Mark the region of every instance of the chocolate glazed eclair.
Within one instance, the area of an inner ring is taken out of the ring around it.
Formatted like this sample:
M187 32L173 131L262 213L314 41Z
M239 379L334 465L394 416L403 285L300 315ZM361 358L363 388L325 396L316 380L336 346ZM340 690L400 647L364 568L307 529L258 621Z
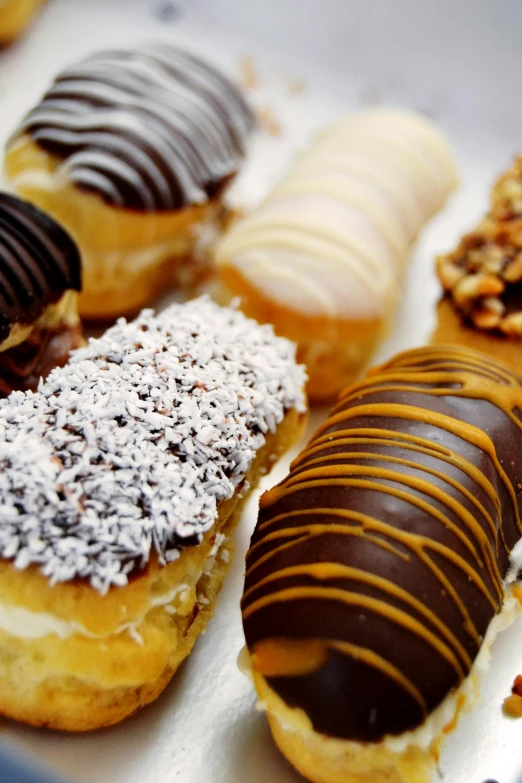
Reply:
M74 242L64 229L47 215L29 203L5 193L0 193L0 397L4 397L14 390L35 390L41 377L45 377L55 366L64 366L71 350L82 346L82 333L77 311L77 292L81 290L81 265L79 252Z
M337 407L292 465L289 477L262 497L260 516L248 555L243 609L244 627L254 680L279 747L309 780L327 783L417 783L431 779L441 737L452 728L463 705L471 703L494 635L515 617L520 608L516 583L520 562L522 464L518 458L522 444L522 380L505 365L470 349L440 346L407 351L344 392Z

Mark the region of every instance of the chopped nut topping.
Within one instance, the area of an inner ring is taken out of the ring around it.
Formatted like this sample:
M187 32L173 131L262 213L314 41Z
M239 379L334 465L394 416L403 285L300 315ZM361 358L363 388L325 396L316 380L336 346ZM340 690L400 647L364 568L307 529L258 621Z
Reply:
M478 329L500 333L512 338L522 338L522 285L519 303L514 295L513 286L522 284L522 155L509 170L499 178L492 190L490 210L474 231L464 236L455 251L437 258L437 273L445 292L451 297L456 308Z

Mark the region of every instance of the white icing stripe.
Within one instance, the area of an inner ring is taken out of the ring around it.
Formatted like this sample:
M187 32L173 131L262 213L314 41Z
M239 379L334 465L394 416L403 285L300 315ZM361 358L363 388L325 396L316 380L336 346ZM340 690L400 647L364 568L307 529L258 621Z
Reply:
M374 109L347 119L323 133L309 151L298 158L293 168L254 214L233 226L218 247L217 259L219 267L234 266L267 297L307 315L346 318L384 317L398 296L410 247L424 224L443 204L457 180L454 158L444 138L428 120L413 113L387 109Z
M31 111L13 137L14 141L27 131L45 148L64 159L63 173L78 186L98 192L109 203L147 210L165 210L205 202L224 179L235 173L245 153L247 138L253 126L253 115L238 91L225 77L194 56L167 46L143 46L135 52L102 52L61 73L37 107Z

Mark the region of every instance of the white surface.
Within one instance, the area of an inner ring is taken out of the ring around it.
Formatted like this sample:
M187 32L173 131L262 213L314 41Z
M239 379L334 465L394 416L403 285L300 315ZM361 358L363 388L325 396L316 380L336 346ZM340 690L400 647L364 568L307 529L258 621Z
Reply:
M395 333L381 351L381 359L400 349L421 343L431 331L438 288L433 272L433 255L452 246L485 207L488 186L522 144L522 106L519 97L521 6L513 0L439 0L429 3L416 0L269 0L177 0L181 14L171 22L159 22L152 12L165 5L162 0L53 0L22 43L0 55L0 140L5 138L57 70L93 48L158 37L190 44L238 75L240 56L252 55L262 86L251 95L259 107L270 107L282 128L282 136L257 139L251 160L234 192L239 204L253 204L286 168L290 154L308 139L312 131L362 102L382 100L424 109L443 126L457 149L462 169L462 188L446 210L425 232L415 254ZM301 780L274 748L263 714L257 713L251 685L237 670L236 659L243 642L239 610L244 558L256 514L257 497L251 501L237 536L237 553L211 625L166 692L155 704L121 726L86 736L65 736L2 723L1 737L16 743L76 783L295 783ZM522 625L521 621L502 635L493 648L494 660L479 709L463 719L443 750L439 768L444 783L480 783L490 776L502 783L519 783L522 779L522 723L503 718L500 706L515 676L522 672ZM266 483L273 484L288 467L285 459ZM293 84L304 77L306 90L294 95Z

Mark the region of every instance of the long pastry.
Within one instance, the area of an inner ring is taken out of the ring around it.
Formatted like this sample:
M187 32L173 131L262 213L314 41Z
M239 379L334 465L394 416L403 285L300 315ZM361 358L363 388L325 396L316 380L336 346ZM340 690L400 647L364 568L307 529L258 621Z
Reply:
M0 46L5 46L11 43L19 37L32 20L37 12L46 0L0 0Z
M122 319L104 335L75 353L67 366L52 373L35 394L16 393L0 403L0 713L36 725L80 732L116 723L156 698L169 681L213 613L215 600L229 565L233 547L231 535L250 491L282 452L298 439L305 416L304 369L295 363L295 346L240 314L200 298L185 305L173 305L156 317L147 309L131 324Z
M54 367L65 364L70 351L82 345L82 332L77 311L77 293L81 288L81 267L79 253L73 240L57 223L35 207L11 195L0 193L0 397L4 397L14 390L35 390L41 377L45 377Z
M441 133L428 120L412 112L384 108L366 111L347 118L321 135L255 213L233 226L217 248L221 300L240 295L243 311L260 321L274 323L277 332L299 343L299 358L306 363L310 377L309 394L315 401L331 398L367 364L390 324L400 296L407 258L413 242L426 221L444 204L457 179L453 155Z
M488 663L491 640L521 612L516 577L522 565L521 520L522 380L503 364L467 348L433 346L406 352L371 372L367 378L344 391L337 406L292 465L289 476L262 497L260 515L248 555L243 608L244 627L254 681L278 746L299 771L316 783L424 783L431 779L441 738L453 728L460 712L475 701L479 679Z
M254 117L238 90L224 75L192 54L157 42L129 51L101 51L62 72L36 107L26 116L7 145L5 168L8 179L17 192L45 209L70 230L81 250L84 267L84 289L80 302L80 314L93 318L108 317L137 310L174 282L190 285L204 272L207 244L222 225L224 191L240 167Z
M491 354L509 363L518 371L522 371L522 157L518 157L508 171L503 173L491 191L489 211L474 230L464 236L455 250L437 258L437 272L445 293L438 306L438 322L431 341L438 343L454 342L476 348Z

